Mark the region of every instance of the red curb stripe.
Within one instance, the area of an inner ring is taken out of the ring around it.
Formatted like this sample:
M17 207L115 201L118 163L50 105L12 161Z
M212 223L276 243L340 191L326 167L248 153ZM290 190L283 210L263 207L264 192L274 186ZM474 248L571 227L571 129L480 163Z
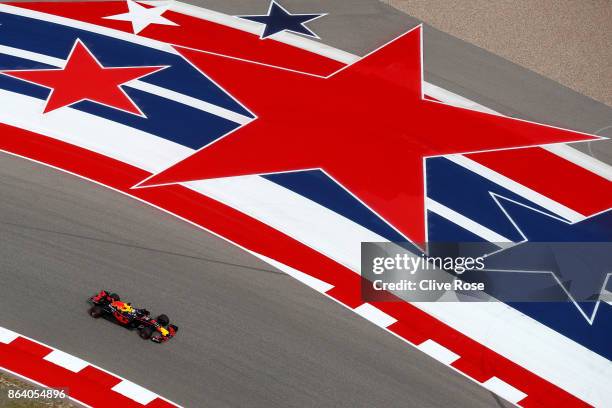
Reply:
M49 354L52 350L51 348L42 345L28 340L24 338L20 337L11 342L10 345L13 348L39 358L42 358Z

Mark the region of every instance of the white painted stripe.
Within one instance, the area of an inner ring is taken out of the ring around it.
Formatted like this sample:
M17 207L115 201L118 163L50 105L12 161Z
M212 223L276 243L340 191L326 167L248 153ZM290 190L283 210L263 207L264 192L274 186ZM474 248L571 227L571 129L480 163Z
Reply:
M177 102L212 114L242 125L254 120L251 118L232 111L196 98L186 95L146 82L139 80L135 80L124 84L127 86Z
M66 60L58 58L17 48L4 45L0 45L0 53L2 54L9 55L20 58L38 62L56 67L64 67Z
M149 403L158 397L158 395L132 382L127 380L123 380L112 388L112 390L121 394L141 404L145 405Z
M427 209L467 230L492 243L513 242L507 238L459 213L430 198L426 198L426 203Z
M417 346L420 350L444 364L450 365L461 357L447 348L441 345L434 340L428 339L422 343Z
M577 222L583 220L585 216L519 183L476 162L462 155L447 155L446 158L455 163L507 189L560 216L572 222Z
M248 251L254 255L261 259L265 262L278 269L284 272L297 280L305 284L315 290L319 292L324 293L328 291L334 287L334 286L328 283L306 274L273 259L257 253L252 251Z
M601 295L600 300L601 300L608 304L612 306L612 292L604 288L601 293ZM608 278L609 279L612 279L612 275L609 275ZM607 286L607 284L608 280L606 280L606 282L605 286Z
M187 95L140 80L133 80L123 85L136 89L179 103L204 111L239 124L245 124L249 122L253 119L230 110ZM46 55L12 47L0 45L0 53L30 60L42 63L56 67L65 67L65 60Z
M15 340L20 335L10 330L0 327L0 342L3 343L8 344Z
M385 328L396 322L398 320L377 308L369 303L365 303L354 309L355 312L364 318L377 325L378 326Z
M75 373L80 371L90 364L79 358L66 353L59 350L54 350L48 354L43 359L50 362L67 369Z
M491 377L490 379L482 383L483 386L501 397L514 404L516 404L525 398L527 394L519 390L513 386L496 377Z
M456 106L492 114L500 115L498 112L483 106L477 103L452 92L439 87L433 84L423 81L423 90L424 94L450 105Z
M548 151L571 162L592 172L612 182L612 166L611 166L588 155L568 145L562 144L546 145L543 148Z

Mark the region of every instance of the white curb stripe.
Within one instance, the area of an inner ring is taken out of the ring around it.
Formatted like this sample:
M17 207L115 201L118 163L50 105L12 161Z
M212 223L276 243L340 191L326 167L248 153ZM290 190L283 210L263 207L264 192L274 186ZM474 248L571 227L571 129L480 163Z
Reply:
M334 286L326 282L320 280L277 261L273 259L257 253L252 251L248 251L257 257L261 259L265 262L282 271L299 281L317 291L321 293L325 293L334 287Z
M0 327L0 342L7 344L11 343L13 341L20 336L16 333L10 330Z
M89 365L89 363L77 357L71 355L59 350L54 350L43 358L43 359L50 362L76 373L80 371Z
M118 384L113 387L112 390L125 396L131 399L144 405L149 403L158 397L158 395L132 382L127 380L123 380Z
M250 122L254 119L210 103L181 93L139 80L135 80L127 83L124 85L136 89L194 108L242 125Z
M447 348L441 345L433 340L429 339L417 346L418 349L437 360L446 365L450 365L461 357Z
M426 208L444 218L490 242L495 243L511 243L512 241L505 237L499 234L461 214L428 197L426 199Z
M365 303L354 309L354 311L362 317L377 325L381 327L386 328L398 320L382 311L369 303Z
M525 398L528 395L519 390L511 385L496 377L491 377L490 379L482 383L483 386L501 397L514 404L516 404Z

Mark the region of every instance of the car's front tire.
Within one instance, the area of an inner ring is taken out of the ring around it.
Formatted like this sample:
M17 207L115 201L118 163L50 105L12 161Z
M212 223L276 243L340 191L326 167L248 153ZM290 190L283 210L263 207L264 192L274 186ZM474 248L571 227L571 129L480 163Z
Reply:
M89 309L89 315L94 318L98 318L102 316L104 312L102 308L98 306L94 306Z
M142 339L146 340L150 338L153 333L153 329L150 327L145 327L140 330L139 335Z

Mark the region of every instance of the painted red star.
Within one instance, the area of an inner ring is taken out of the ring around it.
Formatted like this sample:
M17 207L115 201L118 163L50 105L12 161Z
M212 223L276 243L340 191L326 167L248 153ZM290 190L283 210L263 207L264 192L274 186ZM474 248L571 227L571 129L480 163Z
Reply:
M2 73L52 89L47 99L43 114L84 100L88 100L138 115L143 115L140 109L129 97L121 87L121 85L165 68L158 66L128 67L104 67L81 41L77 40L74 45L63 68L10 71L3 71Z
M257 116L255 120L203 148L184 160L140 183L137 187L143 187L205 179L254 174L265 174L310 169L321 169L416 244L425 241L424 170L424 157L594 139L589 135L515 119L458 108L422 98L421 26L419 26L356 62L324 78L204 52L176 47L184 56L239 100Z

